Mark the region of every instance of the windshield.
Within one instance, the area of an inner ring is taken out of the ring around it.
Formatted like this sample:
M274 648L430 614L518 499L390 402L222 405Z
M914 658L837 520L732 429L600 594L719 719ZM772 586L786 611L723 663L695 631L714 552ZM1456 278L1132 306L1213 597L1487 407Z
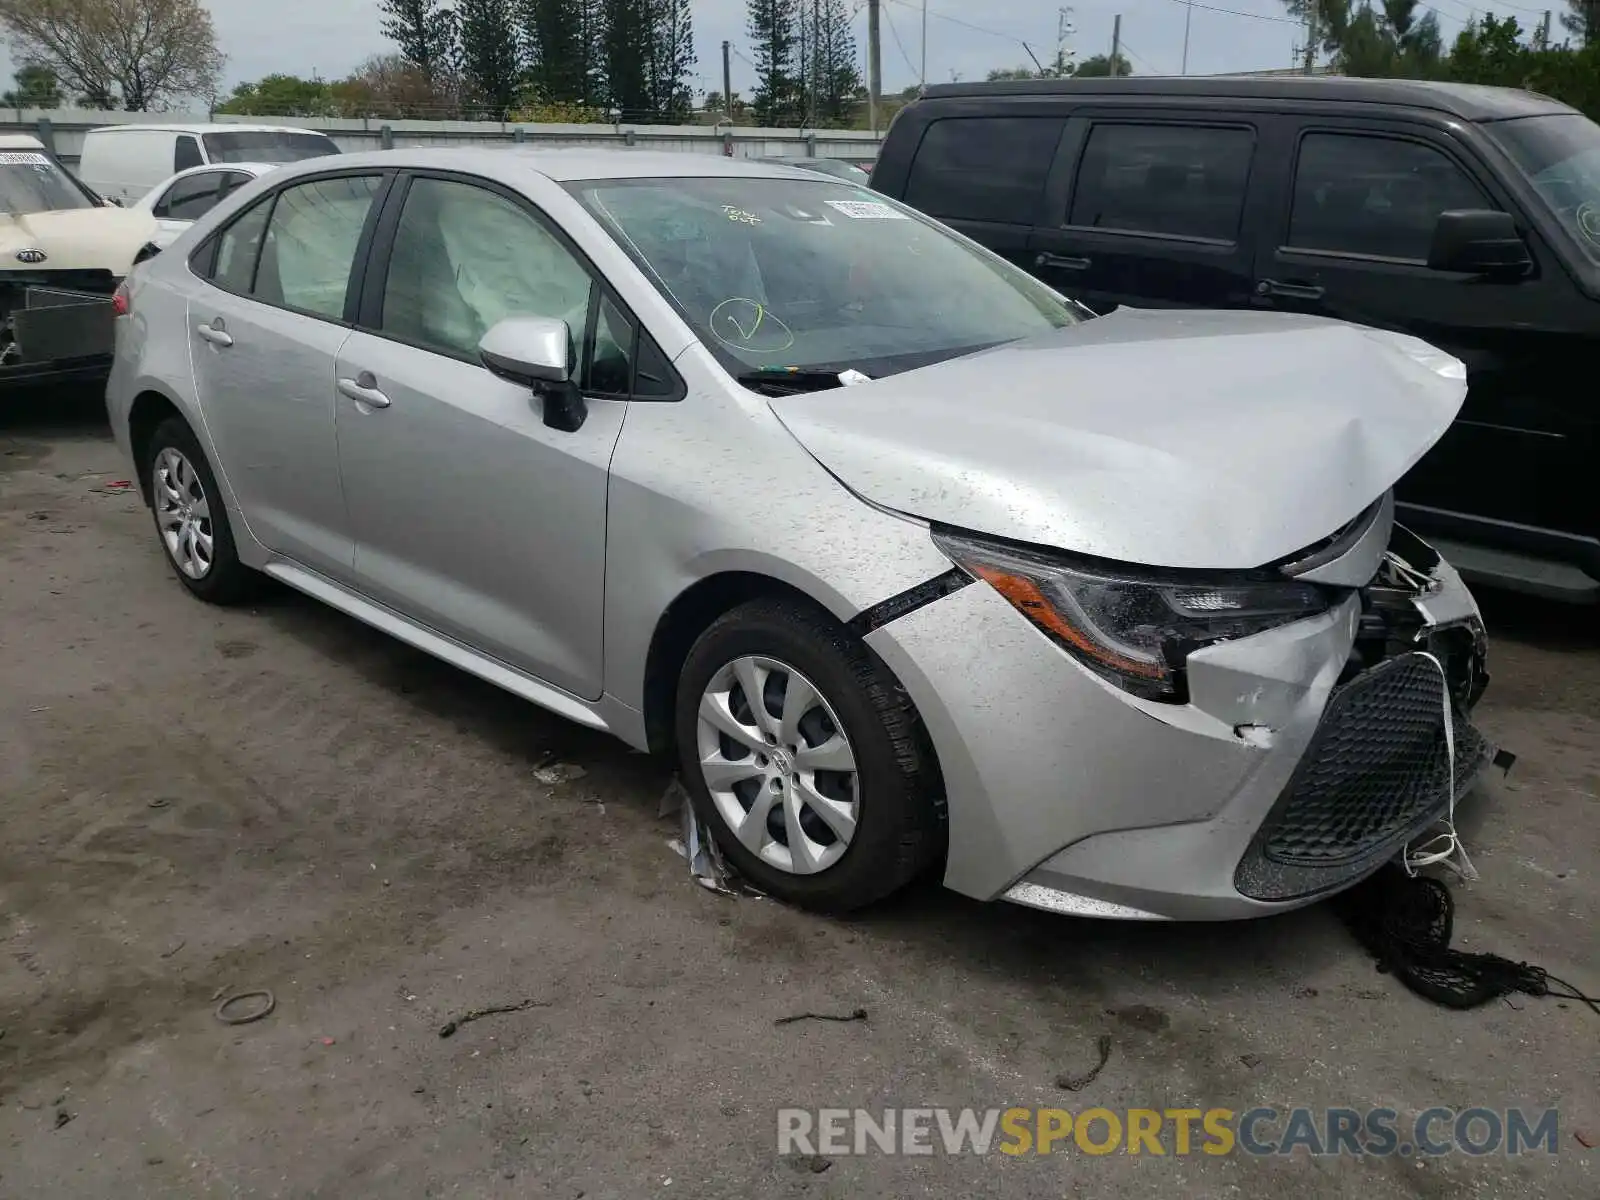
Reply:
M324 134L269 131L206 133L204 140L209 160L214 163L241 163L245 162L288 163L339 153L338 146Z
M931 221L872 192L818 176L816 181L766 178L667 178L585 181L568 185L664 293L723 363L738 375L755 370L857 371L874 378L1076 323L1089 315L1005 262L967 244Z
M1581 114L1573 113L1513 119L1491 123L1484 126L1528 176L1537 191L1591 259L1600 262L1600 126Z
M43 152L30 151L24 152L0 152L0 211L17 215L59 210L92 208L97 207L83 189L76 184L63 168Z

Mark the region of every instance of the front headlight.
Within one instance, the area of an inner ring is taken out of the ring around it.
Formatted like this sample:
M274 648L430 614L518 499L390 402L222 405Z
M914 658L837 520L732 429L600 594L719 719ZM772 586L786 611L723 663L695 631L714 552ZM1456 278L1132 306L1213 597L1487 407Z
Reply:
M1189 652L1207 645L1254 634L1326 611L1331 601L1329 593L1316 585L1243 573L1190 571L1168 572L1037 553L945 532L934 533L935 543L956 565L993 588L1062 649L1119 688L1146 699L1177 703L1188 701L1183 671Z

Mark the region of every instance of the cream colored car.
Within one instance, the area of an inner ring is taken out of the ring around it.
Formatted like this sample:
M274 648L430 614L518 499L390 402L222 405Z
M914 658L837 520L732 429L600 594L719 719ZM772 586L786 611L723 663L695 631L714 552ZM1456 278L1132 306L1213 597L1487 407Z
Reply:
M46 380L95 379L108 373L113 347L113 294L142 249L156 238L157 225L150 213L108 206L71 176L37 139L24 135L0 135L0 385Z

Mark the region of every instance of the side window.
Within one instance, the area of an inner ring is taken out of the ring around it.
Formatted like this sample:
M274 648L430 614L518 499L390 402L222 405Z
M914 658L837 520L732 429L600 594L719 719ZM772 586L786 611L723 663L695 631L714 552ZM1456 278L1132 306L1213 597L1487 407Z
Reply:
M268 198L249 209L224 230L218 240L216 264L211 278L217 286L239 294L249 294L253 288L256 265L272 206L272 199Z
M180 135L176 141L174 156L174 172L179 172L204 165L206 161L202 154L198 140L191 135Z
M214 172L204 172L180 180L173 184L154 208L153 215L159 219L191 221L196 220L214 207L218 200L219 175Z
M1034 221L1044 187L1064 125L1063 119L1040 117L948 118L935 121L925 131L909 170L904 202L932 216L1031 225Z
M373 201L382 181L379 175L366 175L315 180L279 191L272 213L252 293L258 300L337 320L344 316L347 289L358 244Z
M1426 262L1438 213L1449 210L1495 207L1447 155L1423 143L1386 137L1313 132L1302 139L1299 149L1287 245L1295 248Z
M255 177L247 173L238 171L228 171L222 173L219 195L219 200L227 198L232 192L252 182Z
M586 369L580 383L584 390L615 395L625 395L629 393L633 355L634 327L608 297L601 294L593 341L586 354Z
M1068 218L1069 225L1232 242L1237 239L1254 146L1251 130L1167 125L1096 124L1084 150Z
M502 318L519 315L564 319L572 332L575 359L586 329L591 287L588 271L543 225L515 203L485 188L446 180L418 179L411 185L396 233L386 281L381 322L384 334L475 362L481 336Z

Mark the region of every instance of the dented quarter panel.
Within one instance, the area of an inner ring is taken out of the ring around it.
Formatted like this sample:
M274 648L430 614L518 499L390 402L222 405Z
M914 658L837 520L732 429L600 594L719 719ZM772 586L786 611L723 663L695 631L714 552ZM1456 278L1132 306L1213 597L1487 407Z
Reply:
M877 504L969 530L1130 563L1179 568L1251 568L1292 554L1339 529L1386 491L1446 431L1466 394L1462 364L1416 339L1315 318L1271 313L1124 310L1040 337L848 388L772 401L776 412L797 438L849 486Z

